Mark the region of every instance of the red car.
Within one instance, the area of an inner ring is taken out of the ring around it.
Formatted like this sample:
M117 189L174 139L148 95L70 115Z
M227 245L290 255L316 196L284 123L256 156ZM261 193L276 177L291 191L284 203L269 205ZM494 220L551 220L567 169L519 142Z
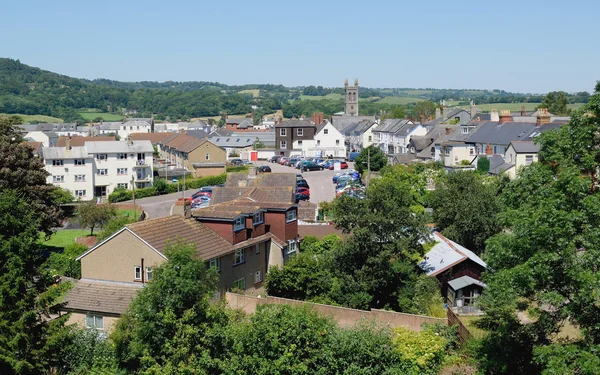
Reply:
M348 167L348 166L347 162L343 161L341 161L340 164L340 168L343 169L347 169ZM331 164L328 169L330 170L334 170L334 164Z
M296 194L310 195L310 190L308 188L304 187L298 187L296 191Z

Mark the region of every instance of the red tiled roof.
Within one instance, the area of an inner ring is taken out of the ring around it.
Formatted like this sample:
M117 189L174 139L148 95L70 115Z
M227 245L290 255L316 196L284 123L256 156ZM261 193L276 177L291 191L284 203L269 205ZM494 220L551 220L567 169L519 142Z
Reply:
M85 146L85 142L92 141L96 142L99 141L114 141L117 139L113 136L99 136L91 137L75 136L71 136L70 141L70 147L80 147ZM66 141L70 137L60 136L57 142L56 147L66 147Z

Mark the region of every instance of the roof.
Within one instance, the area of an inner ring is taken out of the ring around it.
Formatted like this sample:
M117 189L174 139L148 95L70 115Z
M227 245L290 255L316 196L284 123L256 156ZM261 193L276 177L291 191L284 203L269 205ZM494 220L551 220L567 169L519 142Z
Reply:
M201 139L207 139L209 135L208 132L205 131L200 129L195 130L191 129L193 130L187 130L186 133L189 136L196 137L194 138Z
M469 276L463 276L458 278L448 281L448 283L453 290L456 291L464 288L471 285L476 285L480 286L484 288L486 287L486 284Z
M196 245L199 258L206 260L211 259L227 253L231 251L231 244L212 230L194 219L186 219L180 216L177 215L142 221L127 225L126 228L143 240L160 253L164 255L165 248L172 242L178 239L186 240Z
M348 136L355 135L359 135L363 133L373 126L376 125L376 122L369 120L364 120L362 121L349 124L344 128L340 131L345 135Z
M154 150L150 141L133 141L131 145L128 141L106 141L102 142L90 141L85 142L85 146L90 154L107 153L153 153Z
M476 254L455 242L448 239L438 232L433 232L433 240L437 242L431 250L426 253L424 259L419 265L424 270L428 276L434 276L468 259L478 264L484 268L487 267L486 263L482 260Z
M131 139L135 141L143 141L141 140L150 141L153 145L159 143L160 143L168 138L172 137L174 133L132 133L131 135Z
M232 201L245 199L264 208L266 207L275 209L279 208L288 207L294 202L294 187L290 186L279 186L277 187L215 187L212 192L211 201L213 205ZM275 204L283 204L282 206Z
M40 154L42 150L42 147L43 143L41 142L23 142L33 150L34 154Z
M284 127L315 127L316 125L310 120L286 120L279 124L275 124L276 129L277 128Z
M376 116L348 116L342 115L340 116L336 115L331 117L331 121L333 126L340 131L341 131L345 128L351 124L359 122L366 120L374 121Z
M513 141L509 144L512 145L516 153L538 153L540 149L540 148L539 144L536 144L532 141Z
M449 119L453 117L454 117L461 112L466 112L470 117L470 113L463 109L455 109L448 112L447 112L445 116L438 117L430 121L426 124L428 127L433 126L440 125L445 122Z
M78 147L85 146L85 142L90 141L104 142L109 141L114 141L116 140L114 136L102 136L92 137L74 136L70 136L70 145L73 147ZM69 137L61 136L57 142L56 147L66 147L66 142Z
M243 135L244 136L211 136L208 140L215 145L221 147L226 147L241 148L248 147L253 145L256 139L255 137Z
M204 139L199 139L195 137L189 135L183 134L178 134L178 136L173 138L169 138L169 141L165 145L168 147L184 153L188 153L193 151L208 141Z
M298 224L298 234L303 238L309 236L313 236L321 239L325 236L335 234L344 239L347 235L340 230L336 229L334 225L329 225L325 224L325 225L320 224L308 225Z
M536 127L536 123L526 122L515 122L510 121L500 124L497 122L487 122L482 124L470 137L466 139L466 142L471 143L486 143L504 145L508 145L511 141L515 141L523 139Z
M84 279L75 282L73 287L67 294L64 300L64 309L71 310L120 315L125 313L138 291L141 290L142 284L119 283Z
M120 130L123 125L123 123L121 122L103 122L99 125L99 129L108 131L109 130Z
M404 119L387 119L375 129L374 128L373 132L380 132L395 133L399 131L408 125L413 125L412 121Z
M506 164L502 155L496 154L492 154L494 155L481 155L478 157L486 157L488 158L490 162L490 166L488 172L491 174L499 174L512 167L512 165L504 165Z
M268 187L291 186L295 187L297 179L295 173L272 173L260 174L253 178L250 178L247 173L242 172L240 173L232 173L228 174L225 186L228 187Z
M64 159L85 159L92 158L92 155L89 154L86 147L72 147L70 151L65 147L43 147L42 154L45 160Z

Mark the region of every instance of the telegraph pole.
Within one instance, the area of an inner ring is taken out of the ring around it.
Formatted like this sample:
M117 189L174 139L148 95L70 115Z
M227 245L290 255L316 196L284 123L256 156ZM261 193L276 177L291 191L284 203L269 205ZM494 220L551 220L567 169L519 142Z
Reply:
M370 177L370 149L368 146L367 149L368 153L367 154L368 158L367 162L368 172L366 184L367 189L369 187Z

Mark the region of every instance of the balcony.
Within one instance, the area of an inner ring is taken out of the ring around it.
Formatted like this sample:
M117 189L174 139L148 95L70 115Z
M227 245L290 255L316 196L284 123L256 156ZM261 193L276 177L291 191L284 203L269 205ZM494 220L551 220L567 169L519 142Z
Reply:
M151 178L151 176L149 175L136 175L135 182L150 182Z
M141 159L142 160L136 160L136 162L133 168L148 168L150 167L149 163L147 164L145 160Z

